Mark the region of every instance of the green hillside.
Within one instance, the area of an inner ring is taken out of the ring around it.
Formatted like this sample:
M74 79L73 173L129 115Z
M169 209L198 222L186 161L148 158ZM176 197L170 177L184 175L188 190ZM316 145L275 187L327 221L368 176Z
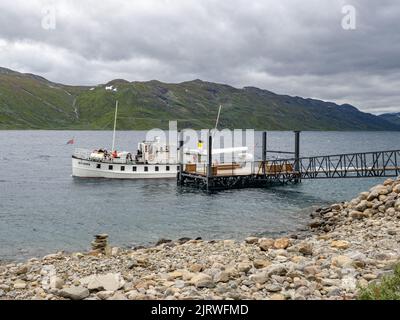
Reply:
M88 88L67 86L57 84L50 82L45 79L35 75L18 73L4 68L0 68L0 129L41 129L68 128L78 120L74 111L75 99L80 94Z
M41 77L29 74L23 74L0 67L0 129L112 129L115 100L119 100L118 129L137 130L155 128L168 128L168 120L178 120L179 127L205 128L214 126L219 104L223 104L223 112L220 121L220 127L233 128L248 128L274 130L398 130L400 126L374 115L361 112L351 105L342 105L310 99L275 94L271 92L251 87L239 89L227 85L205 82L198 80L176 84L162 83L158 81L140 82L130 82L123 80L114 80L106 84L93 87L85 87L69 86L53 83Z

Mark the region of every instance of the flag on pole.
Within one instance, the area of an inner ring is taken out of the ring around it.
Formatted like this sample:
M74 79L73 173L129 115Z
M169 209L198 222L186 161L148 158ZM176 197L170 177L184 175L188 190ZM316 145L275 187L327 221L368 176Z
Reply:
M67 145L72 144L70 145L74 144L74 138L73 138L67 142Z

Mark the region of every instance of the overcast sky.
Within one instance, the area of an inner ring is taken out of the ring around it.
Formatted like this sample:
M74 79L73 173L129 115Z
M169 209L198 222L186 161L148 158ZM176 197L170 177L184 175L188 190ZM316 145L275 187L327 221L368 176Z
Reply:
M69 84L95 84L104 83L116 78L138 81L156 79L168 82L178 82L196 79L230 84L236 87L255 86L279 93L330 100L339 103L350 103L362 110L375 113L400 111L400 2L396 0L211 0L115 0L109 1L87 0L25 0L0 0L0 66L41 75L53 81ZM356 30L345 30L342 26L342 20L345 16L342 10L344 5L352 5L356 10ZM55 29L51 21L55 11Z

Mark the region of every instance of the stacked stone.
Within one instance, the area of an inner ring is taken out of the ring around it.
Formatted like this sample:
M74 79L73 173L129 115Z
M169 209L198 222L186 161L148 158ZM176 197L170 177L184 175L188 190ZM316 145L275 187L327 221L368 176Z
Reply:
M91 242L93 252L99 253L106 254L108 250L108 234L98 234L96 235L95 236L95 240Z

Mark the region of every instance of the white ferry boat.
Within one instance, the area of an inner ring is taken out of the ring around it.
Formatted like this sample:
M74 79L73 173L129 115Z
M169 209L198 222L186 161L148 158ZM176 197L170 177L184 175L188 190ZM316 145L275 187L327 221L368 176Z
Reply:
M72 176L86 178L132 179L155 178L176 178L180 169L177 146L172 146L161 143L159 138L156 137L153 141L144 141L138 144L138 148L135 154L126 151L118 152L115 148L115 140L116 124L118 108L118 100L116 104L112 147L110 152L104 149L101 149L92 151L84 149L76 149L72 157ZM234 154L239 161L226 166L219 166L219 169L248 171L249 161L253 160L253 155L247 153L248 147L240 147L236 148L213 149L211 154ZM196 170L205 172L206 168L207 153L203 148L201 142L197 149L182 149L183 162L188 170L188 163L192 169L194 163ZM221 107L220 105L215 130L217 128ZM217 166L216 162L213 166Z
M171 152L170 146L161 143L159 138L155 137L154 141L144 141L138 144L137 152L134 154L125 151L119 152L115 150L115 138L118 108L118 101L116 101L115 112L113 136L111 152L101 149L92 151L84 149L76 149L72 157L72 176L86 178L132 179L155 178L176 178L179 167L176 152Z
M159 139L157 138L153 141L144 141L138 144L138 149L135 155L127 151L120 152L115 151L111 152L102 149L93 151L82 149L77 149L72 157L72 174L74 177L97 178L127 179L144 178L175 178L179 169L179 165L177 161L176 156L172 155L169 145L161 144Z

